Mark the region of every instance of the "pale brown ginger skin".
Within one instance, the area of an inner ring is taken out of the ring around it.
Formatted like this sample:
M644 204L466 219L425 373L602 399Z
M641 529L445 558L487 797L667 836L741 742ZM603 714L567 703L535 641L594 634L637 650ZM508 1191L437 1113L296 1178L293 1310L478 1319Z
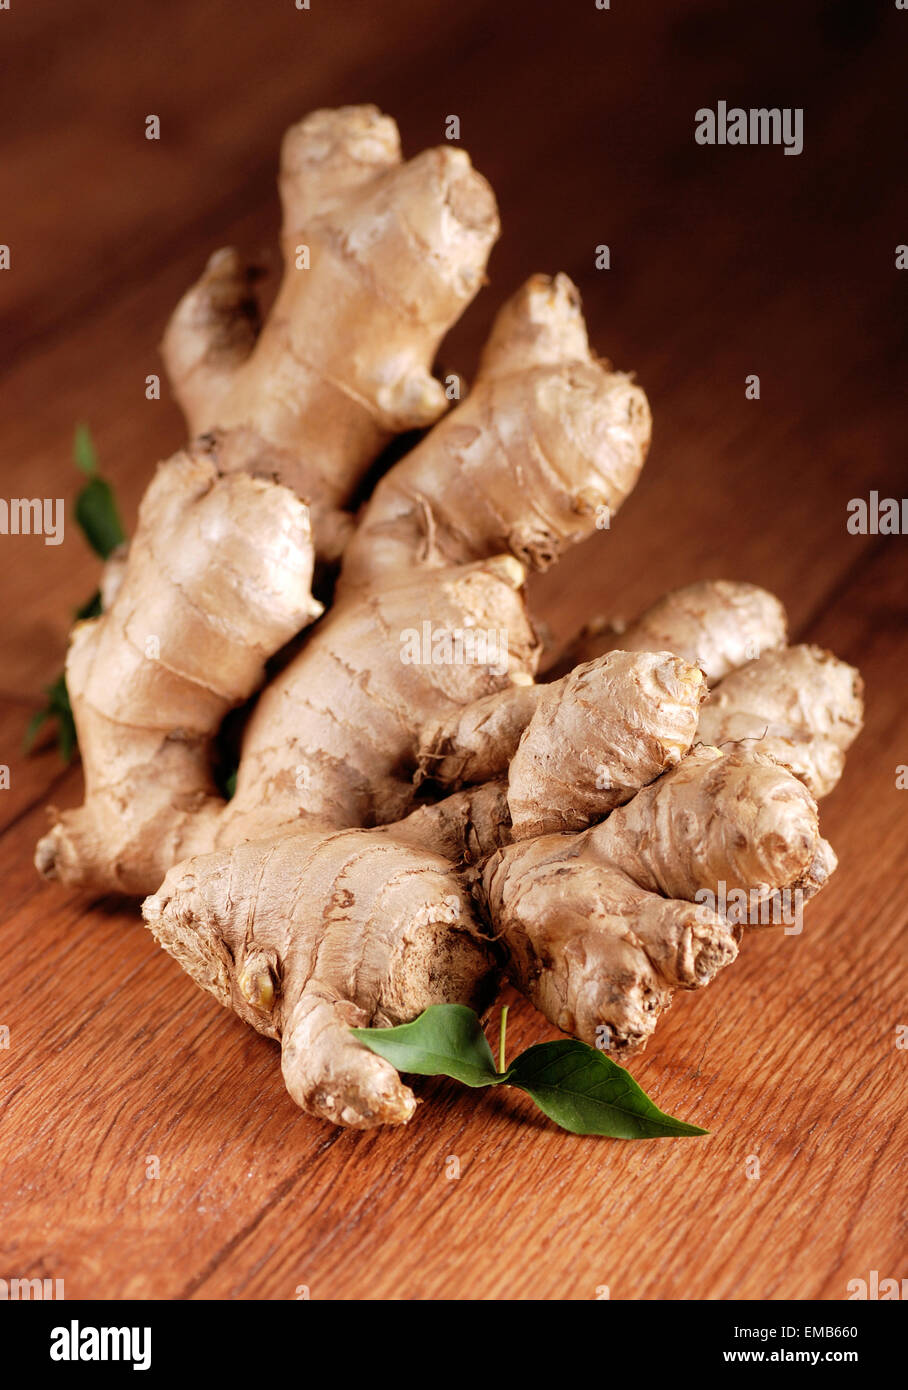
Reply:
M460 1002L484 1009L494 987L492 950L475 921L470 903L448 861L421 848L408 848L381 834L349 830L330 835L309 831L265 843L252 842L175 867L144 907L145 919L156 937L199 983L258 1030L282 1041L283 1071L290 1094L307 1112L356 1129L408 1121L415 1109L415 1098L390 1064L358 1045L348 1029L406 1022L432 1004Z
M829 794L841 776L846 753L863 725L863 686L859 673L829 652L812 645L786 646L787 619L776 597L754 585L708 580L667 594L629 625L597 625L570 648L574 659L615 650L665 649L700 665L714 691L700 712L699 741L725 747L736 743L769 754L797 775L817 798Z
M417 742L423 722L505 687L515 675L531 680L539 648L520 593L525 571L512 556L504 556L475 565L434 572L430 586L418 578L379 586L336 603L297 658L265 691L246 732L235 797L226 809L216 837L219 845L311 818L328 828L377 825L403 817L413 805ZM401 635L427 621L433 629L500 628L508 632L508 669L498 674L486 666L403 662Z
M223 804L211 777L211 743L227 711L251 695L264 679L265 661L321 611L310 592L314 557L307 510L288 488L240 473L222 475L208 445L180 454L160 466L142 501L137 530L110 611L73 629L65 675L79 735L85 783L85 805L64 813L38 846L35 862L44 875L89 888L140 895L158 884L169 865L209 847Z
M532 568L543 569L612 518L637 482L650 443L651 419L646 396L627 374L615 372L591 354L576 288L564 274L532 277L499 313L481 360L477 381L467 398L378 484L344 557L343 586L364 585L403 567L460 564L508 549Z
M219 251L174 313L162 345L168 372L192 434L238 427L251 431L278 461L278 477L310 505L318 554L336 555L349 529L344 514L365 471L395 433L432 424L448 406L444 389L429 370L443 337L482 286L488 255L500 229L493 193L462 150L449 146L427 151L403 164L396 125L372 106L315 111L286 133L281 156L282 243L284 273L277 299L259 333L246 270L233 250ZM301 247L308 248L308 266L298 264Z
M818 646L801 645L768 652L726 676L701 714L700 733L702 740L723 745L735 742L753 743L794 772L817 798L827 795L841 778L846 753L863 725L863 684L857 671Z
M128 787L132 808L128 838L112 833L110 854L101 836L86 837L74 848L58 826L50 835L39 858L43 872L88 886L139 893L154 891L169 867L181 857L315 822L326 829L378 825L404 817L414 804L413 777L422 727L517 681L532 681L540 650L519 592L527 572L515 555L492 555L473 562L413 568L411 554L403 554L401 568L387 568L382 528L373 528L369 507L363 520L369 547L382 554L382 563L369 585L347 584L346 556L338 599L299 654L266 690L246 731L234 800L227 807L216 798L205 763L207 742L193 774L178 785L179 840L162 833L156 808L153 835L144 832L141 817L150 800ZM493 332L494 359L524 370L564 352L577 353L587 340L576 297L562 283L543 293L539 276L502 311ZM499 674L477 666L406 666L401 659L400 633L426 623L453 632L468 626L507 634L508 670ZM582 437L593 452L579 452L571 435L558 456L564 479L574 467L612 469L616 455L609 376L585 352L597 388L584 396ZM266 459L269 473L280 473L273 451L257 455L257 434L234 427L198 445L213 452L220 472L256 471L255 459ZM637 478L649 427L632 446L628 473L619 471L620 488L629 488ZM265 551L257 573L250 565L249 583L267 589L270 559ZM515 495L506 457L496 486L503 496ZM565 494L572 527L577 520L571 499L587 474L581 471ZM571 533L579 540L593 524L587 516ZM161 818L168 814L166 784L159 794ZM516 819L521 780L515 776L512 792ZM528 416L526 429L542 431L541 423ZM590 807L566 820L579 825ZM77 694L73 707L79 724L82 705ZM387 477L408 469L408 456ZM89 799L83 823L95 816ZM164 699L159 706L163 720L170 708ZM594 796L591 808L609 807ZM649 778L667 764L652 765ZM488 544L472 547L487 555ZM204 567L204 551L195 560Z
M420 774L449 789L507 774L509 812L515 840L565 829L579 829L601 818L682 758L694 742L701 703L707 696L705 679L700 669L668 653L614 653L576 668L560 681L545 685L517 686L481 700L441 722L426 725L420 744Z
M614 650L637 651L670 651L703 668L711 687L730 672L766 651L783 647L787 639L787 622L784 608L775 596L753 584L721 580L699 582L668 593L630 623L594 619L572 643L552 674L556 674L582 661L589 661Z
M508 948L510 978L556 1026L593 1045L628 1054L644 1046L677 988L700 988L737 955L736 930L698 894L706 891L717 905L724 890L769 896L782 890L803 887L816 860L829 850L819 834L816 805L802 784L772 761L702 746L597 826L580 834L545 836L498 851L488 862L482 879L489 911Z
M158 939L202 985L261 1030L283 1041L285 1079L294 1098L310 1112L355 1127L406 1121L414 1101L391 1068L353 1042L348 1027L408 1021L432 1003L488 1001L497 976L497 958L480 928L487 920L475 875L483 860L510 834L510 813L504 788L490 781L475 792L418 809L402 822L378 832L277 826L268 840L258 840L175 867L144 907L146 920ZM703 690L702 673L677 659L635 654L623 660L609 660L609 681L599 683L621 707L635 707L645 678L672 677L672 699L663 682L652 692L657 764L639 755L636 768L638 786L690 747ZM609 786L631 774L625 748L602 737L594 754ZM571 728L570 707L597 694L585 671L565 682L561 704L567 729ZM280 796L268 790L264 799L271 809ZM481 573L476 565L462 569L464 578ZM607 789L599 794L604 809L610 804ZM549 704L557 692L543 687ZM608 701L595 707L607 715Z
M403 165L395 125L370 106L312 114L288 133L281 158L284 275L273 310L260 325L246 268L235 251L218 252L178 308L165 336L165 359L196 442L160 468L144 500L134 541L105 571L103 616L75 628L66 671L86 774L85 806L63 814L37 849L42 873L91 890L148 893L144 916L153 933L201 985L281 1046L287 1088L305 1111L356 1128L409 1120L417 1102L391 1066L354 1040L349 1027L403 1023L432 1003L461 1002L481 1010L492 999L502 967L555 1024L597 1044L604 1027L617 1054L642 1046L676 989L699 988L736 955L738 929L696 899L719 880L768 901L792 886L812 895L836 867L811 798L832 786L861 718L857 673L816 648L787 648L782 605L756 586L719 581L670 594L622 632L587 634L561 680L536 683L541 645L526 607L524 579L611 520L640 475L651 429L643 390L590 352L577 291L566 276L533 276L498 313L471 393L378 483L355 528L349 509L367 470L394 432L433 424L448 404L430 369L442 336L478 290L498 227L493 196L462 150L431 150ZM235 797L226 804L211 782L211 746L226 714L265 686L245 728ZM507 639L500 660L404 656L406 635L428 631L494 633ZM323 618L311 593L313 564L344 557L334 601Z

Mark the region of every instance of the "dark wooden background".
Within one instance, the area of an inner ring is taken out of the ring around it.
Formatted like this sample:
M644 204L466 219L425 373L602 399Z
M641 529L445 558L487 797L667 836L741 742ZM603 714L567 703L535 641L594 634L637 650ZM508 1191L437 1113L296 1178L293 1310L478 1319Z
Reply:
M94 588L97 568L72 526L57 549L33 537L1 537L0 761L11 766L11 787L0 792L0 1023L10 1034L0 1057L0 1277L63 1277L68 1297L295 1298L470 1298L642 1298L845 1298L849 1279L905 1274L899 1165L904 1155L903 983L907 791L896 791L896 765L908 762L905 537L851 536L844 529L849 498L904 494L907 273L895 270L895 246L908 241L905 152L908 13L863 0L728 6L723 0L533 2L313 0L307 13L288 0L134 0L128 5L15 0L0 16L0 241L11 246L11 269L0 273L2 496L73 496L79 483L69 458L74 423L88 421L129 523L154 464L183 440L176 407L143 396L167 314L213 248L231 242L274 263L276 155L284 126L316 106L373 100L399 120L407 153L442 140L446 114L461 116L463 144L497 191L504 228L485 292L444 348L445 361L470 370L495 306L531 272L565 270L580 284L595 347L638 375L652 399L656 435L643 480L614 527L533 587L541 614L557 629L599 611L630 614L671 586L718 575L765 583L788 605L795 638L825 643L862 668L868 685L868 725L822 818L842 865L799 938L750 938L741 960L702 995L682 997L634 1072L663 1107L712 1129L709 1139L632 1145L572 1138L539 1121L521 1098L419 1083L426 1102L407 1131L348 1134L302 1116L283 1092L276 1049L204 997L155 946L128 905L80 900L36 879L30 859L50 802L76 804L81 778L49 749L21 758L22 727L62 660L70 609ZM804 107L805 152L695 146L693 111L716 102ZM543 1020L515 998L511 1046L552 1035ZM596 244L611 246L612 270L594 270ZM761 375L761 401L745 400L746 374ZM161 141L143 138L147 114L161 116Z

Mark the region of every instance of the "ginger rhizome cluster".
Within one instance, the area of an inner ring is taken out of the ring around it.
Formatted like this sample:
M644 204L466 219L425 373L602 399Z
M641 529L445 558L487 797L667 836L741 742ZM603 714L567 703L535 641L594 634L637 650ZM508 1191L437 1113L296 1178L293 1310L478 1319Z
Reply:
M66 671L86 777L84 805L58 815L36 851L41 873L82 889L142 896L148 928L195 980L254 1027L280 1042L286 1086L305 1111L354 1128L408 1121L417 1102L392 1065L357 1041L350 1028L402 1024L439 1002L487 1008L506 977L560 1029L623 1057L644 1046L676 990L701 988L737 956L742 928L719 909L719 889L768 903L783 893L816 894L836 865L820 833L816 801L835 785L862 718L858 673L824 650L787 644L785 614L776 598L751 584L715 581L672 592L627 626L594 619L549 661L528 610L524 583L613 518L641 475L651 431L644 390L591 351L576 289L565 275L534 276L499 310L469 391L454 405L431 370L442 338L479 290L499 227L494 194L461 149L433 149L403 163L395 123L370 106L316 112L287 132L281 158L283 277L273 308L261 322L248 268L235 250L219 250L174 312L164 340L165 361L191 436L184 450L160 465L145 494L133 543L105 574L103 614L74 628ZM225 800L213 778L214 749L228 713L246 710L234 796ZM438 658L433 645L402 660L405 633L456 636L462 659ZM419 442L374 480L396 434L420 430ZM500 639L463 645L465 633Z

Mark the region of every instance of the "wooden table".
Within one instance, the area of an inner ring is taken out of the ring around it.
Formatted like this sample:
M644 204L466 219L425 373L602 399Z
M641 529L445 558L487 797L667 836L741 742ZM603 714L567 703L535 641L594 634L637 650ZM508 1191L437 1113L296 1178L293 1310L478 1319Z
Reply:
M83 900L37 879L30 860L50 803L77 804L81 778L48 748L28 760L19 754L23 725L60 665L71 608L95 586L97 568L72 526L59 548L32 537L2 537L1 746L12 784L0 793L2 885L0 1108L0 1277L63 1277L67 1297L311 1298L524 1299L710 1299L845 1298L850 1279L905 1275L899 1165L903 1152L905 858L908 791L896 789L897 765L908 762L906 537L847 533L848 499L904 494L906 273L895 269L895 246L908 240L903 141L907 16L888 4L713 5L550 4L344 0L297 12L291 0L41 6L15 3L0 15L0 241L11 247L11 269L0 273L4 497L73 497L79 482L69 458L74 423L88 420L130 525L151 468L183 439L174 403L145 400L145 377L162 369L155 349L170 309L215 246L232 243L274 262L276 152L283 127L312 107L372 99L398 118L408 152L442 141L446 115L460 115L463 143L497 190L505 232L490 264L490 286L444 348L444 362L471 367L494 308L531 271L565 269L581 286L594 344L645 384L657 423L646 475L614 526L532 587L539 613L558 631L598 612L630 614L671 586L718 575L765 583L787 603L794 638L827 644L864 671L868 724L822 817L842 863L799 937L751 936L739 961L702 994L681 997L633 1072L663 1108L711 1128L709 1139L631 1144L569 1137L536 1116L528 1099L418 1083L425 1104L405 1132L345 1133L300 1114L283 1091L276 1049L205 997L156 946L129 904ZM692 113L717 101L804 107L805 152L695 145ZM543 1019L513 996L511 1047L553 1035ZM160 115L161 141L144 139L146 115ZM611 271L594 269L597 245L610 246ZM745 399L747 374L760 375L760 400Z

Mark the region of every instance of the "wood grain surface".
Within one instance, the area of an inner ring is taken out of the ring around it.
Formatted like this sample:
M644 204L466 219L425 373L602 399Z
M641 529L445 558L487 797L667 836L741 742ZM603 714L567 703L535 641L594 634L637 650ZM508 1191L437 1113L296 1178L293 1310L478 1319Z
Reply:
M275 267L277 149L284 126L316 106L372 100L397 117L408 154L442 140L446 114L460 115L463 144L497 190L504 232L490 264L490 285L444 347L442 361L470 372L495 306L531 272L564 269L580 284L594 345L645 385L655 414L654 446L641 483L613 527L531 586L538 614L558 633L599 612L629 615L670 587L704 577L744 578L773 588L788 606L795 639L824 643L863 670L868 725L821 814L841 868L809 912L803 936L755 935L709 990L679 998L633 1073L663 1108L711 1129L708 1139L631 1144L576 1138L554 1129L518 1094L470 1092L446 1081L416 1083L424 1103L406 1131L346 1133L301 1115L283 1089L276 1049L204 996L154 944L131 904L81 899L37 879L31 859L50 804L78 804L81 778L48 747L24 759L21 731L61 663L71 611L95 586L98 568L72 526L58 548L33 537L0 537L0 759L12 772L0 799L0 1030L0 1277L63 1277L68 1298L391 1299L597 1299L844 1299L850 1279L905 1276L904 981L908 792L896 789L897 766L908 763L907 538L847 533L849 498L904 495L907 272L896 270L896 246L908 241L904 169L908 16L886 3L625 3L443 3L294 0L139 0L66 6L15 1L0 17L0 241L11 248L10 270L0 272L2 496L73 498L79 482L69 458L74 423L88 421L129 523L154 464L182 442L181 419L166 390L158 403L144 399L166 316L214 247L233 243ZM693 113L718 101L804 108L804 152L695 145ZM516 994L508 1033L514 1050L554 1031ZM761 400L745 400L746 374L760 374ZM144 140L149 113L161 116L162 140ZM610 245L612 270L594 269L598 244Z

